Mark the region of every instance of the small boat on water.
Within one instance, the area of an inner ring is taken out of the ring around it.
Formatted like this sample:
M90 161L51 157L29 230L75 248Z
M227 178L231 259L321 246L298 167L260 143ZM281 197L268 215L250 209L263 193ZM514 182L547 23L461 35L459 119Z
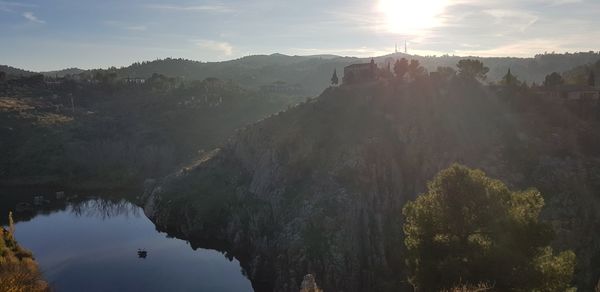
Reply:
M139 259L140 258L145 259L147 256L147 251L143 249L138 249L137 254Z

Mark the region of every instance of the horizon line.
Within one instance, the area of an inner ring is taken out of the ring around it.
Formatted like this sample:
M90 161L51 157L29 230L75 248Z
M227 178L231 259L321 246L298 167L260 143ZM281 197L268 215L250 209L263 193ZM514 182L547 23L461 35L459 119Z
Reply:
M576 54L595 53L600 54L600 51L588 50L590 51L577 51L571 52L567 51L563 52L549 52L537 53L531 56L512 56L506 55L488 56L444 54L438 55L430 55L410 54L402 52L394 52L387 54L367 57L353 56L346 56L326 53L320 54L301 55L295 54L273 53L251 54L225 60L205 61L179 57L170 57L156 58L152 60L146 60L136 61L123 65L111 65L103 67L95 67L87 68L75 66L67 66L57 69L45 69L41 70L28 68L8 63L0 64L1 65L12 67L21 70L36 73L45 73L73 69L77 69L85 71L98 70L107 70L114 67L118 69L130 67L134 64L158 61L170 59L177 60L182 60L203 63L222 63L229 62L251 57L262 56L268 56L281 55L287 57L303 57L308 58L312 57L316 58L322 56L330 56L332 59L341 58L369 59L386 57L394 55L400 55L423 58L442 58L446 57L459 58L466 58L489 59L499 58L522 59L530 59L542 55L559 55Z

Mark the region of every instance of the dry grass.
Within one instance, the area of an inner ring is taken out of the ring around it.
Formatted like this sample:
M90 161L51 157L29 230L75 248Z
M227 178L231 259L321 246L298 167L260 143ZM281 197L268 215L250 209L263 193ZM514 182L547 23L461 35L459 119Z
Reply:
M465 285L460 285L451 289L440 291L443 292L479 292L490 291L494 291L492 286L488 285L488 284L481 283L476 285L463 284Z
M5 262L0 265L0 284L0 292L37 292L50 291L48 284L43 280L35 262L32 259L28 258L23 260L14 262Z
M0 97L0 112L17 112L31 110L35 108L35 107L29 104L22 100L13 98L4 97Z
M12 219L12 214L9 214L9 230L0 227L0 292L39 292L50 291L48 284L44 281L36 263L33 258L31 252L19 246L13 237L14 227Z
M74 121L72 117L67 116L51 112L56 110L55 109L46 104L37 102L20 99L4 97L0 97L0 112L11 113L19 119L31 120L33 124L40 126L53 126L65 124Z

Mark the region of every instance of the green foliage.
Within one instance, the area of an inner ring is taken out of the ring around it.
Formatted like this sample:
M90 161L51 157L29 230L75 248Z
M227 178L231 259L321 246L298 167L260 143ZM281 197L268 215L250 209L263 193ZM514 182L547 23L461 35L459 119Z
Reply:
M421 291L438 291L442 289L450 289L462 283L494 283L494 287L502 291L563 291L569 287L575 264L575 254L569 250L556 256L548 246L553 234L550 226L537 219L544 205L544 201L540 193L534 189L518 192L512 192L500 181L488 178L483 172L458 165L454 165L440 172L428 185L428 191L405 205L403 212L406 217L404 227L406 247L408 251L407 260L410 276L408 280Z
M463 78L468 79L476 79L485 80L487 77L487 73L489 72L489 68L484 66L484 65L481 61L472 59L465 59L459 61L457 65L458 71L458 75Z

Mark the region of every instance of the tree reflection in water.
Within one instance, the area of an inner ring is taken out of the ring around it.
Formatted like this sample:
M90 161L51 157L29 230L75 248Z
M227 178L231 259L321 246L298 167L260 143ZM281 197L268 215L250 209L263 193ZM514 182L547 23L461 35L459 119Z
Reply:
M140 216L140 208L126 200L89 199L89 200L69 204L69 208L72 213L77 216L94 217L99 218L104 220L116 216L123 216L127 218L131 216L136 218Z

